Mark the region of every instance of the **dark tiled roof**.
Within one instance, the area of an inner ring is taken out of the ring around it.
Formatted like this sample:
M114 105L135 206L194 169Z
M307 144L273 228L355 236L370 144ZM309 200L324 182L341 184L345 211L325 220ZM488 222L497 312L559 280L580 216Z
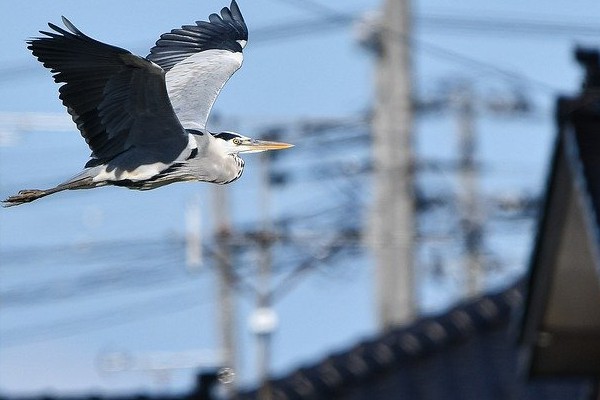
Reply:
M499 293L487 295L473 301L461 304L440 315L421 319L409 326L395 329L370 340L366 340L347 350L330 355L312 365L301 368L288 375L268 382L272 400L313 399L464 399L535 399L541 387L525 388L517 373L517 355L514 336L516 316L521 312L523 301L523 283L519 283ZM259 389L241 394L236 399L244 400L266 398ZM557 385L573 396L581 387L581 381ZM538 398L563 399L574 397L550 397Z

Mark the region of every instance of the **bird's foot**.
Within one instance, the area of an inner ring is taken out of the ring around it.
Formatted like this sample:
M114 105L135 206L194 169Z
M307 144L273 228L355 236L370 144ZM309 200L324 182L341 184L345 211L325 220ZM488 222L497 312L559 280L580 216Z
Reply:
M43 190L31 189L33 190L23 190L19 191L17 195L10 196L2 202L4 207L9 207L26 203L33 201L45 195L45 191Z

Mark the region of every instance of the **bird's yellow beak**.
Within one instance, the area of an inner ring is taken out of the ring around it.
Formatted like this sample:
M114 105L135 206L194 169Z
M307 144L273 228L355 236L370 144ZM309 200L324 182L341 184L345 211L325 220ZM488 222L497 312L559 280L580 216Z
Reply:
M254 140L251 146L258 150L264 150L262 151L271 150L279 150L289 148L295 146L292 144L287 144L289 143L270 141Z
M244 143L247 147L246 153L253 152L259 152L271 150L280 150L289 148L295 145L282 142L269 141L257 140L253 139L247 143Z

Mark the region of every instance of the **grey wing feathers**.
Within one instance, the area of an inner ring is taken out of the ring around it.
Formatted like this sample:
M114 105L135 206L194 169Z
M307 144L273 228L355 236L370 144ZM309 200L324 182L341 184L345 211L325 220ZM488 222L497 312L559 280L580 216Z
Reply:
M233 0L230 7L222 9L220 15L211 14L208 21L199 21L194 25L185 26L162 35L150 52L148 59L161 66L166 71L166 80L168 95L176 115L185 129L204 130L213 105L222 88L232 75L241 67L243 59L242 50L248 38L248 30L237 4Z
M208 21L197 21L195 25L186 25L162 35L151 50L147 58L159 65L166 71L170 70L173 66L192 55L206 50L217 49L228 50L232 52L241 52L244 44L248 39L248 30L242 15L237 4L234 0L229 8L225 7L221 10L221 15L211 14Z
M179 123L169 102L166 90L164 71L154 64L123 49L100 42L85 35L63 16L63 22L69 31L52 24L48 25L54 32L39 32L45 36L28 41L28 47L44 66L51 69L55 81L62 84L59 90L60 97L89 146L95 159L90 164L111 159L132 147L145 148L157 161L166 162L177 157L188 144L187 135Z

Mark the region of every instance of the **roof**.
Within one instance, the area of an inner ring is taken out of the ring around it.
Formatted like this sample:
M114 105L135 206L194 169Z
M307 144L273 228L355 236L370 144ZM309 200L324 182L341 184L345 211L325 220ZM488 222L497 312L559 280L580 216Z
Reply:
M576 52L577 58L585 67L587 74L582 93L572 98L562 98L558 100L557 113L558 133L545 196L545 203L539 225L530 267L529 289L523 326L522 343L526 369L533 375L578 374L600 375L600 148L600 57L600 52L580 49Z
M300 368L285 376L271 380L268 384L272 400L305 399L458 399L475 398L483 400L501 398L528 399L540 398L553 399L566 399L577 395L589 382L581 380L552 383L552 391L546 384L525 386L517 373L517 352L515 344L516 325L523 303L523 282L521 281L500 292L483 296L475 300L461 304L440 315L423 318L409 326L395 329L374 338L363 341L349 349L332 354L310 365ZM239 400L267 398L261 388L238 395Z

